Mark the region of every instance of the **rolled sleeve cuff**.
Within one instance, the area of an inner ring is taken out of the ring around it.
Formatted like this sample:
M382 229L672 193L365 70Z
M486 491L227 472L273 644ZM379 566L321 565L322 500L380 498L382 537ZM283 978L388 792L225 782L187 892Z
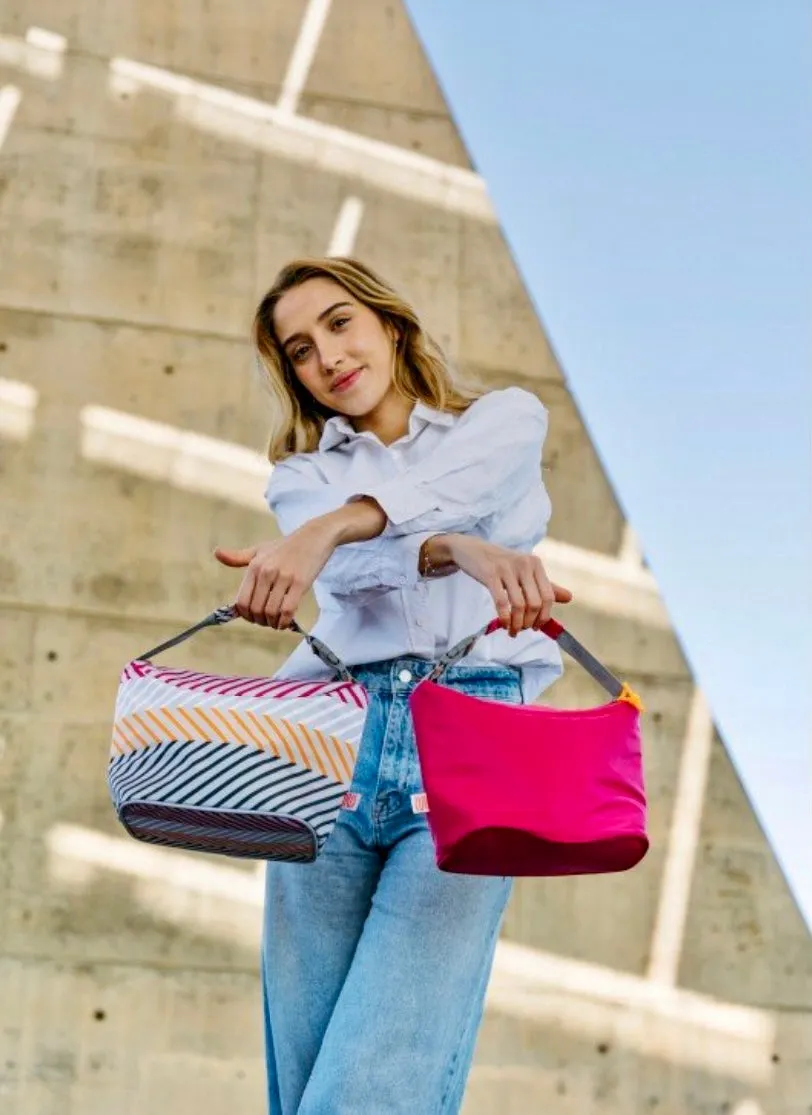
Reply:
M421 545L436 533L429 531L388 539L382 534L370 542L353 545L353 554L338 552L339 562L333 558L327 563L320 579L328 590L336 595L349 596L362 592L412 588L426 581L419 573L418 566ZM340 546L339 551L346 550Z
M384 511L390 524L398 528L408 522L440 508L439 500L429 491L419 485L408 485L398 479L380 485L376 485L361 493L357 493L350 497L347 502L354 502L366 497L374 499Z
M388 553L383 559L382 579L401 588L412 588L419 584L424 583L425 579L419 573L418 566L421 547L424 541L432 536L432 532L410 534L402 537L398 540L397 557Z

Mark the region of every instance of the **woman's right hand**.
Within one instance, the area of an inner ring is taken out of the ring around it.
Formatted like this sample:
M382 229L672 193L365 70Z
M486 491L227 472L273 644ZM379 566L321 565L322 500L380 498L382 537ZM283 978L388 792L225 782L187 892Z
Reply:
M336 546L335 528L327 516L307 523L287 536L239 549L217 547L213 554L222 565L246 570L235 601L236 612L246 621L282 630L290 626L301 601L331 556Z
M492 595L497 613L511 636L515 637L521 630L532 629L539 630L551 617L553 603L569 603L573 594L567 589L550 582L540 558L534 554L519 553L472 535L455 534L445 537L452 558L458 568L486 587Z

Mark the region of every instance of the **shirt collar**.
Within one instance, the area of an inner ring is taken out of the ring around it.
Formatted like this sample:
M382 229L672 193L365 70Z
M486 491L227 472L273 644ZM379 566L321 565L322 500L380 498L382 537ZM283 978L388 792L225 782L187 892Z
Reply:
M335 415L326 421L319 443L319 451L324 452L346 441L364 437L375 437L369 433L356 431L344 415ZM408 437L413 436L422 425L431 424L447 427L453 425L455 418L453 414L433 408L418 400L414 406L409 419Z

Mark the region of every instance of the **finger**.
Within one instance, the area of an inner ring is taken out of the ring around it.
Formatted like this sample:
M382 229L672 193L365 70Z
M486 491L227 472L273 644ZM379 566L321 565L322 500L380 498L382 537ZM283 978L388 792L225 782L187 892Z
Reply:
M524 595L525 607L522 629L529 629L535 627L539 623L544 601L542 587L538 582L534 568L531 566L521 572L519 579L520 586Z
M295 586L291 577L277 577L266 603L265 610L265 615L268 626L278 629L289 626L289 621L293 614L291 597L295 592ZM298 605L298 599L296 599L293 609Z
M511 608L509 596L507 589L503 583L501 578L498 578L489 586L497 614L502 624L505 628L509 628L511 616Z
M522 628L524 620L525 608L525 600L524 593L515 574L510 570L504 572L502 576L503 585L508 597L509 617L509 634L514 638Z
M554 594L554 599L556 603L569 603L573 598L572 592L568 589L553 583L552 582L552 587Z
M249 622L253 622L253 618L251 612L250 607L254 589L255 571L249 567L245 574L241 583L235 603L235 607L240 617Z
M229 549L221 547L217 547L214 551L215 558L224 565L234 568L239 568L247 566L256 552L256 547L250 547L239 549Z
M537 561L534 568L535 580L543 603L535 625L536 629L540 628L550 620L554 601L554 591L542 563Z
M261 626L269 626L267 614L268 601L272 594L277 576L277 572L274 568L259 567L256 572L254 587L250 604L250 609L254 622Z
M282 630L288 629L293 621L297 609L301 600L303 593L302 589L294 583L291 585L283 599L279 613L278 622L278 629Z

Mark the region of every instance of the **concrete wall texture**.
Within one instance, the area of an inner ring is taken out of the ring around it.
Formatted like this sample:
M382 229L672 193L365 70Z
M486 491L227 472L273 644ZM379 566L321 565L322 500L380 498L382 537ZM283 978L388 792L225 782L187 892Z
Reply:
M243 545L274 529L262 506L265 405L252 373L247 331L255 302L284 260L303 253L355 251L408 293L462 369L492 385L519 384L538 393L552 414L545 460L554 509L551 538L542 551L553 574L577 592L567 617L573 630L646 696L645 736L652 850L639 869L620 877L520 881L509 910L465 1108L467 1114L811 1115L812 1111L812 946L804 924L726 753L500 232L483 183L473 170L401 0L3 0L0 9L0 462L2 545L0 553L0 1108L4 1115L217 1115L264 1110L257 966L261 886L256 866L140 846L118 829L103 777L118 670L129 658L230 598L237 580L210 557L214 544ZM215 670L269 673L290 649L292 637L243 627L204 635L166 659ZM567 705L598 703L601 694L573 667L549 699Z

